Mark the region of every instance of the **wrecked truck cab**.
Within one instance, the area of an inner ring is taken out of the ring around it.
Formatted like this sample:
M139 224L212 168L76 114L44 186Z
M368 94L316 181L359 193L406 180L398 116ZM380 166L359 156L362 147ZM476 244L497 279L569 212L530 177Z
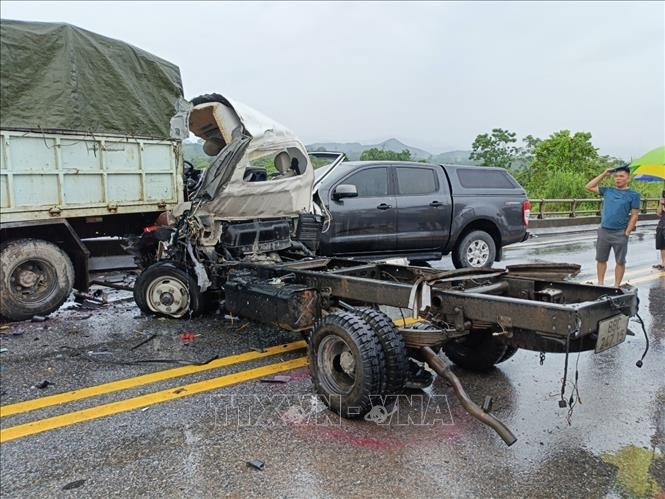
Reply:
M180 109L172 121L172 129L189 132L204 140L204 152L215 157L209 167L204 170L188 201L177 206L169 215L171 230L151 231L146 233L133 252L142 256L141 261L147 269L137 281L134 298L143 312L174 317L205 310L204 293L221 294L225 278L217 266L231 262L278 262L312 256L317 251L323 219L312 204L313 168L303 143L286 127L247 106L217 94L209 94L192 99L190 107Z
M208 144L218 144L220 150L210 167L206 169L199 190L193 195L193 201L198 202L197 213L202 216L208 216L217 221L244 221L268 218L297 217L301 214L312 212L312 189L314 178L313 169L304 145L288 128L241 103L233 102L219 95L214 94L193 99L189 119L189 130Z

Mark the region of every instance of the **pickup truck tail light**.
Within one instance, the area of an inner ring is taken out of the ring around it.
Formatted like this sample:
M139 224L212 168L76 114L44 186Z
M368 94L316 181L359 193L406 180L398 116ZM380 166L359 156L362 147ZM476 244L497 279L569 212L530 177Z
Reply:
M530 201L527 199L522 202L522 208L523 224L524 226L528 226L529 218L531 209L531 205Z

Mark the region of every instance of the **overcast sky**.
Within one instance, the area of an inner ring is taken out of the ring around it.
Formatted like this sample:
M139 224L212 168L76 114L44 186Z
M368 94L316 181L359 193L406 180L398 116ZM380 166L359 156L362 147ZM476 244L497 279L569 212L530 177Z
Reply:
M187 98L214 91L244 102L292 128L305 142L344 141L376 142L393 137L435 153L456 149L469 149L476 135L498 127L543 138L560 129L592 132L592 141L601 153L631 159L665 142L665 2L516 2L512 3L490 2L283 2L17 2L2 0L1 16L7 19L65 22L136 45L180 66Z

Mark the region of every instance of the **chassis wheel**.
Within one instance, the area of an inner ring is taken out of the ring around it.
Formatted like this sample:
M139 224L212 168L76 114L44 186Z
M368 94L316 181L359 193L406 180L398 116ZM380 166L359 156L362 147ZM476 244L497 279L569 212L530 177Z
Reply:
M71 260L64 251L52 243L36 239L18 239L4 244L0 250L0 292L2 296L0 303L0 314L10 320L26 320L36 314L47 315L59 308L73 290L74 270Z
M496 256L496 245L493 238L487 233L483 231L477 230L469 233L460 241L453 251L452 256L453 265L457 268L474 267L478 268L483 267L491 267L495 260Z
M452 362L461 367L469 370L480 371L484 371L490 369L499 362L506 360L510 356L506 356L508 346L492 335L493 329L472 331L469 335L454 341L448 342L444 347L444 351L446 355Z
M369 308L360 308L355 311L370 327L376 335L384 354L385 362L385 371L380 392L383 394L392 394L399 393L403 388L408 370L408 362L407 353L404 340L401 334L395 326L392 320L384 313L375 309Z
M326 405L332 410L347 418L358 418L364 416L372 407L371 396L380 394L384 364L383 353L377 337L368 324L358 316L349 312L336 312L325 316L316 323L311 334L308 352L310 370L315 389Z
M172 262L165 261L153 264L141 273L136 280L134 287L134 299L141 311L145 313L168 317L179 318L189 313L193 316L203 312L203 297L194 278L186 272L178 267Z
M519 347L511 345L508 345L505 352L501 358L497 361L497 364L505 361L511 358L519 349Z

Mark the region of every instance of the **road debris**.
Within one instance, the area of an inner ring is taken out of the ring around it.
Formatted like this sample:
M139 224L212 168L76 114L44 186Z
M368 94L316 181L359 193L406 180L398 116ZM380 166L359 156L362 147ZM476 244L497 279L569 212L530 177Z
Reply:
M179 334L178 335L178 336L182 341L187 342L191 342L195 341L196 337L200 336L200 334L196 334L188 332L183 332Z
M140 347L156 338L157 336L157 334L153 334L148 337L130 348L131 351L135 350Z
M0 353L4 353L9 351L8 350L7 348L0 348Z
M89 301L100 304L107 304L107 299L104 293L100 290L95 290L92 294L88 293L78 292L78 291L74 293L75 300L80 303L85 303L83 302Z
M62 489L63 491L76 489L84 485L86 481L86 479L80 479L82 480L78 480L71 482L70 482L63 486Z
M260 382L269 383L280 383L282 384L287 383L291 380L291 376L285 375L276 375L276 376L265 378L260 379Z
M47 380L45 380L41 382L34 385L30 388L43 389L55 384Z
M246 462L247 466L251 467L257 470L262 471L264 470L265 464L263 461L256 459L255 460L251 460Z
M38 315L34 315L31 320L31 322L43 322L47 320L47 317Z
M91 284L101 285L102 286L108 287L113 289L131 291L133 290L133 287L123 283L118 283L118 279L115 279L115 283L110 280L111 279L103 280L96 279L91 281Z

